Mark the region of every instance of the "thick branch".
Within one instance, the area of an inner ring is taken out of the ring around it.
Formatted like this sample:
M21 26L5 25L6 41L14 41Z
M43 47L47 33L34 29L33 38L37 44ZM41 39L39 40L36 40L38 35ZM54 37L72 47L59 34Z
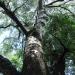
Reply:
M44 6L48 6L53 4L60 1L57 1L59 0L55 1L54 1Z
M73 0L69 0L61 4L57 5L51 5L54 3L59 2L57 1L59 0L55 1L46 5L43 6L49 8L55 7L59 7L71 13L74 18L75 16L75 14L72 12L67 8L63 6L65 4Z
M19 73L16 69L8 59L3 57L4 56L0 55L0 72L1 72L5 75L19 75Z
M48 16L44 13L46 13L44 6L43 8L44 2L44 0L39 0L38 3L38 8L37 12L36 21L35 20L36 24L35 22L36 33L37 32L40 39L41 41L42 39L43 34L44 36L44 26L45 26L48 19Z
M20 21L18 19L13 12L6 7L4 3L0 1L0 7L2 7L5 11L6 14L18 25L18 28L19 26L24 33L25 34L27 35L27 31Z
M59 2L59 0L55 0L57 1L54 1L44 6L49 6L55 4L53 3ZM71 1L72 0L68 1L70 0L66 1L67 2L63 1L65 2L61 1L63 3L59 5L63 5Z
M72 12L67 8L60 5L56 6L47 6L45 7L50 8L59 7L67 11L72 14L73 17L75 17L75 14Z

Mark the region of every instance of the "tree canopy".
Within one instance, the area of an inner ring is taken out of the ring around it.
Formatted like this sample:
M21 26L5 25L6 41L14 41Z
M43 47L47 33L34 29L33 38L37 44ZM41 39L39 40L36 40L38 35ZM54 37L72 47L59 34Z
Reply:
M74 75L75 73L75 38L75 1L73 0L72 1L66 0L62 1L58 0L23 0L0 0L0 56L0 62L7 62L1 58L8 58L11 62L16 68L13 70L21 72L23 67L24 51L26 47L26 41L28 36L32 35L37 36L39 40L40 40L38 36L37 35L39 34L34 35L35 31L39 31L40 35L41 35L42 32L42 43L44 54L43 52L44 57L45 58L43 58L46 65L48 67L49 75L52 75L54 70L54 72L58 70L57 69L56 65L58 65L60 61L63 64L62 67L65 63L65 75ZM6 75L5 71L3 69L1 72ZM1 68L0 69L1 70L4 65L0 63ZM40 24L40 19L41 20L41 24L39 29L38 26L39 28L38 24ZM12 75L15 74L14 71ZM10 65L12 64L7 63ZM6 63L4 64L7 65ZM8 66L4 67L5 68ZM11 69L10 67L9 70ZM12 68L14 68L13 66ZM63 66L62 68L64 68ZM9 73L7 74L9 75Z

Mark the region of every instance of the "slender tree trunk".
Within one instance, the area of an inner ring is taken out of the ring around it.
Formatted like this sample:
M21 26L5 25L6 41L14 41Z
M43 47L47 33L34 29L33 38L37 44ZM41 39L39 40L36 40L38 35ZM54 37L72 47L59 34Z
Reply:
M52 71L52 75L65 75L65 60L64 55L65 51L63 52L59 55L60 54L55 52L53 53L52 53L51 57L52 61L51 59L52 64L51 62L52 68L51 66Z

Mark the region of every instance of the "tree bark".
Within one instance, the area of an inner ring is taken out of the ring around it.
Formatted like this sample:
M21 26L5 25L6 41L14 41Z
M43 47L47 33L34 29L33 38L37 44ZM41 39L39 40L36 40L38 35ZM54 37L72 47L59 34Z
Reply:
M41 43L37 38L33 36L29 36L27 39L25 51L25 56L23 68L23 73L22 71L23 75L46 75L46 71L45 64L43 58L43 52Z
M43 0L39 0L38 2L38 6L37 15L36 22L34 27L35 31L34 29L32 33L31 31L31 33L27 38L26 46L25 51L25 56L23 64L23 73L22 71L23 75L27 74L25 75L47 75L46 70L46 66L43 58L44 58L43 54L42 43L41 45L42 41L42 37L44 32L43 31L43 25L45 25L46 19L43 18L47 17L45 13L44 14L43 4Z

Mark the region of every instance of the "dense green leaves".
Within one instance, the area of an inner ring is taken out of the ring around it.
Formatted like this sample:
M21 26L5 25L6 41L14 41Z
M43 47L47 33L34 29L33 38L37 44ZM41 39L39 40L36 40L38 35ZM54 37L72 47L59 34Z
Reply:
M49 18L50 18L46 26L45 25L46 32L44 38L44 40L43 47L44 45L45 55L48 62L54 61L53 60L54 55L57 55L55 54L59 55L63 53L63 48L58 39L56 38L59 38L65 46L66 47L70 49L70 50L67 55L67 58L69 60L72 59L70 60L74 60L75 56L74 57L75 53L75 45L74 47L75 43L75 26L74 28L75 24L75 21L73 20L74 18L73 17L66 14L57 13L55 14L52 15L52 13ZM71 58L69 59L68 58L69 56ZM54 57L57 58L57 56ZM51 65L50 62L49 64ZM67 63L66 65L68 65Z

